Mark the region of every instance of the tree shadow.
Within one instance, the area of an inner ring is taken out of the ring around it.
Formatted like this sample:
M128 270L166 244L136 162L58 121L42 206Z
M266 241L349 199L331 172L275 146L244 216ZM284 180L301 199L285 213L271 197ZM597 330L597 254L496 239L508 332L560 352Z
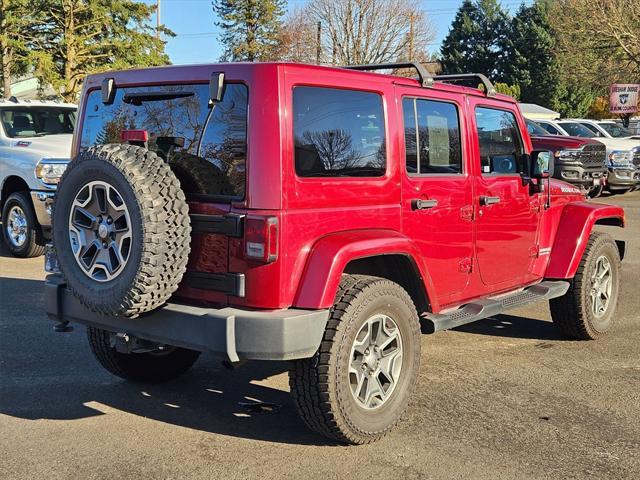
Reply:
M264 384L263 380L287 371L287 362L253 362L234 371L225 368L211 355L203 354L192 370L179 379L160 385L133 384L112 376L101 368L91 354L83 327L76 326L73 332L61 334L52 332L52 323L42 311L42 281L0 278L0 299L4 307L0 320L0 413L26 419L74 420L111 413L111 409L179 426L217 434L281 443L316 445L333 445L329 441L307 430L297 414L287 391ZM267 402L269 409L252 408L254 402ZM10 301L13 306L4 309Z
M483 335L511 338L516 338L546 340L567 340L552 322L507 314L502 314L496 316L481 320L455 328L454 331Z

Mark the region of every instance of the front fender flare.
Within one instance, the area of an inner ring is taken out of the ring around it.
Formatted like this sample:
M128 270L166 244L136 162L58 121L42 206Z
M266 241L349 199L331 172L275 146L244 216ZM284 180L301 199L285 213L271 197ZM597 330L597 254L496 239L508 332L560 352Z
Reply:
M318 240L314 245L309 255L294 301L294 307L310 309L328 308L333 305L341 276L350 261L373 256L384 255L406 255L412 261L421 277L428 298L433 302L433 286L423 263L418 249L410 239L395 231L380 229L373 230L358 230L342 232L328 235Z
M556 279L569 279L574 277L585 250L594 225L598 223L623 227L625 223L624 211L621 207L587 202L575 202L565 205L560 218L545 277Z

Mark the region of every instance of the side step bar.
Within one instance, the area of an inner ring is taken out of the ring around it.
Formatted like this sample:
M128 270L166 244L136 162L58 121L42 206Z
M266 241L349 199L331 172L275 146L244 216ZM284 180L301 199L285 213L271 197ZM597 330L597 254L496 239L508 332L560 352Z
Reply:
M433 332L450 329L499 314L507 310L542 300L559 297L565 294L570 286L569 282L563 281L544 281L538 284L528 287L520 291L497 298L487 298L474 301L448 313L439 314L425 313L421 317L432 322Z

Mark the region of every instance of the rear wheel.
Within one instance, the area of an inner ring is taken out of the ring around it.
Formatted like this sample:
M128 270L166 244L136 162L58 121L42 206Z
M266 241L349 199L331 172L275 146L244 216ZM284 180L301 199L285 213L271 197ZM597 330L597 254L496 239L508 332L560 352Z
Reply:
M613 239L605 233L595 232L591 235L575 276L571 282L570 288L564 296L550 300L550 307L552 318L557 327L568 337L576 339L595 339L604 335L612 326L616 309L619 290L620 272L620 258L618 249Z
M25 192L15 192L8 197L4 205L2 212L2 232L5 243L11 254L15 256L24 258L31 257L36 257L44 254L45 246L45 239L43 235L42 230L37 220L29 194Z
M382 278L357 275L345 275L329 320L321 347L314 357L294 362L290 375L290 385L295 405L303 420L309 428L332 439L347 443L362 444L377 440L390 431L405 410L416 383L420 358L420 333L417 313L410 297L404 289L397 284Z
M198 358L201 352L170 346L162 346L157 349L140 353L124 353L118 352L112 342L112 333L96 328L88 327L87 332L89 343L94 356L105 369L114 375L132 381L148 383L160 383L174 379L188 371Z

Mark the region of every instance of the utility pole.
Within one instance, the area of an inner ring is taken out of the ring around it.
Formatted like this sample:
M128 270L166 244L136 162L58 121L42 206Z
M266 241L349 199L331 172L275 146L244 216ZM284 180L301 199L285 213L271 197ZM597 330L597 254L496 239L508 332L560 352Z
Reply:
M414 16L413 11L410 15L410 22L409 41L409 45L408 60L411 61L413 60L413 55L414 33Z
M157 23L156 32L156 39L160 39L161 16L161 0L156 0L157 7L156 14Z
M319 20L317 23L317 36L316 40L317 44L316 53L316 64L320 65L321 55L321 23Z

